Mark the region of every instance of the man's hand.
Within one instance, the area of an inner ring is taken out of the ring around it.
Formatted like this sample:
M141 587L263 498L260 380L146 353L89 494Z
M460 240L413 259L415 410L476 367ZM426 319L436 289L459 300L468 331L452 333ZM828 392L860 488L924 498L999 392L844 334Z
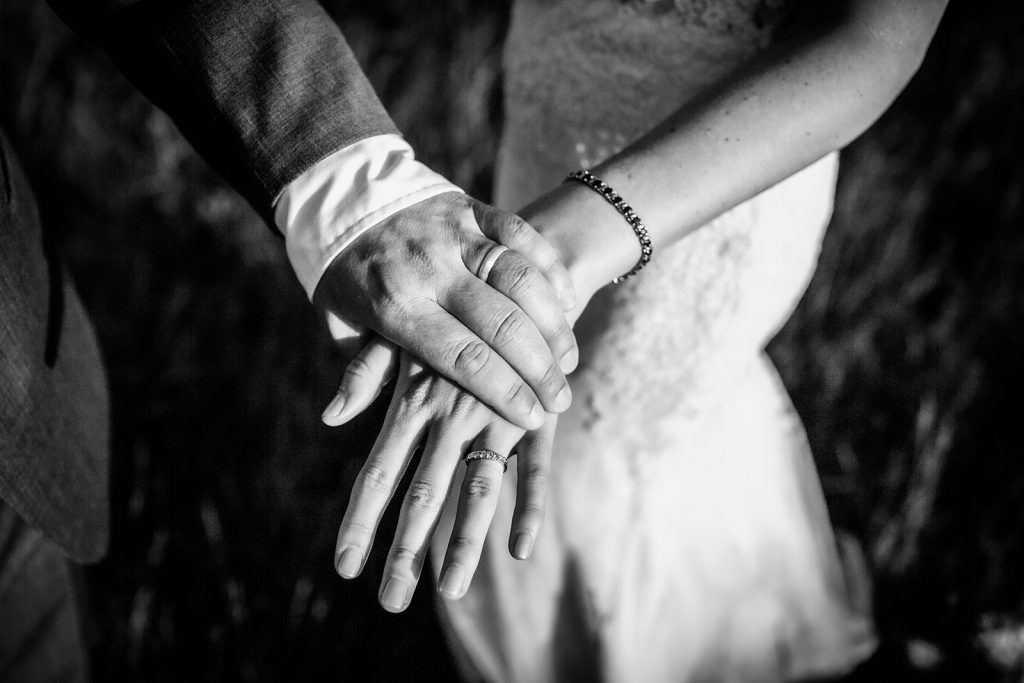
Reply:
M337 257L322 277L313 301L346 321L368 328L406 349L492 407L501 416L527 430L543 425L546 411L560 414L571 404L571 393L564 373L575 368L579 352L564 313L576 303L570 277L547 242L523 220L457 193L444 193L411 206L364 233Z

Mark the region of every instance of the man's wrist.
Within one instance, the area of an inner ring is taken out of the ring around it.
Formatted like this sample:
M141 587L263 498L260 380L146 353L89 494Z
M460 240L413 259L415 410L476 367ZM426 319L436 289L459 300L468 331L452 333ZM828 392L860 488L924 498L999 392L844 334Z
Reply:
M414 159L412 148L398 135L389 134L370 137L337 151L308 169L285 188L275 207L275 222L285 237L288 256L298 278L311 300L322 277L334 260L361 235L393 215L419 202L442 193L462 190Z

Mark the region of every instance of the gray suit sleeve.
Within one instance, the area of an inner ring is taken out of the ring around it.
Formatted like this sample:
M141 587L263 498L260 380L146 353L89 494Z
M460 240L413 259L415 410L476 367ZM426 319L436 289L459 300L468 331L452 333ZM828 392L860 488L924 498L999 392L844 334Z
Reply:
M196 149L272 224L272 207L282 189L303 171L332 152L371 135L397 132L336 25L315 0L48 0L68 24L104 49L132 83L169 114Z

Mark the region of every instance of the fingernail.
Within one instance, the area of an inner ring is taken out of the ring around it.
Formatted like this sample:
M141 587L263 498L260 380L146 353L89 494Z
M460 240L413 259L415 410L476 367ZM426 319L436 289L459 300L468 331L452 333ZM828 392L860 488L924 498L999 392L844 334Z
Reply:
M531 429L539 429L544 423L546 417L546 413L543 407L538 403L533 406L528 417L528 421Z
M459 565L452 565L445 568L442 574L439 586L439 590L445 598L456 599L462 596L465 574L463 568Z
M572 402L572 391L567 383L560 392L556 396L553 402L553 412L561 413L568 409Z
M387 581L381 596L381 602L383 607L390 612L399 612L404 609L408 600L410 590L410 585L408 581L398 576L391 576Z
M337 571L342 578L350 579L354 578L358 575L360 570L362 557L358 549L349 547L345 549L341 554L337 562Z
M340 390L325 409L322 415L322 420L334 419L340 416L346 402L346 396L344 392Z
M526 531L518 533L514 546L514 555L517 559L524 560L530 556L533 544L533 535Z
M574 346L570 350L563 355L559 362L559 366L563 373L569 374L575 370L578 364L579 356L578 347Z

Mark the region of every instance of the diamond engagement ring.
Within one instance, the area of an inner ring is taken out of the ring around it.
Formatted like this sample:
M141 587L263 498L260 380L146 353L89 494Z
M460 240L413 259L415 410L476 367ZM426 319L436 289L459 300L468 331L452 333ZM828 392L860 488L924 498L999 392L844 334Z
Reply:
M468 468L471 461L478 460L491 460L500 463L503 468L503 473L507 472L508 464L508 457L502 455L492 450L483 449L481 450L474 450L465 456L464 462Z

